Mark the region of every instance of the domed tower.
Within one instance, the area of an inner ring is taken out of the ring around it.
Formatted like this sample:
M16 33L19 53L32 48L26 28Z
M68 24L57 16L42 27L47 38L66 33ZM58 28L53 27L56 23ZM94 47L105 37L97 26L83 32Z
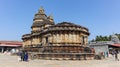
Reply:
M47 18L50 22L54 24L54 20L52 15L48 16Z
M30 34L26 34L22 36L22 39L24 43L22 44L29 46L35 46L41 44L42 38L42 37L41 33L45 30L49 28L50 26L54 25L54 20L52 16L51 15L47 17L47 15L46 15L44 10L42 6L35 15L33 21L33 25L32 23L31 29L32 29Z
M33 21L33 25L31 26L33 33L36 31L38 31L43 30L43 29L52 25L54 25L54 21L52 17L52 16L47 17L47 16L44 11L43 7L41 7L38 12L38 13L35 14Z
M32 42L31 40L32 44L32 45L36 45L41 43L42 39L41 41L41 37L40 33L44 31L42 30L48 29L46 28L50 28L48 27L54 25L54 21L52 17L50 15L48 18L44 11L43 7L41 7L35 15L33 21L33 23L31 27L32 29L31 33L32 37Z

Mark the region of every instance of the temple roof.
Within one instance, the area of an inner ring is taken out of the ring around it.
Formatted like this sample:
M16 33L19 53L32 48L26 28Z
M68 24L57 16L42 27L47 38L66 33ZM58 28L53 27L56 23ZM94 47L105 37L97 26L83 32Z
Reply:
M42 30L36 31L38 33L35 33L30 35L30 34L23 35L22 39L23 37L23 39L26 38L31 38L29 37L34 36L42 34L47 33L51 31L53 32L56 31L79 31L89 35L90 34L87 28L83 27L84 26L77 25L73 23L67 22L61 22L63 23L59 23L55 25L53 25L49 27L47 27L47 28ZM37 26L41 26L45 24L49 24L49 21L44 19L43 23L41 20L41 23L37 22L39 23L35 22L37 23L33 23L32 27ZM74 28L73 29L73 27L74 27Z
M38 21L34 23L33 23L31 27L36 27L34 26L39 27L43 25L48 24L54 25L53 24L55 23L51 23L49 20L43 19L43 21Z
M75 24L74 23L66 22L65 22L61 22L63 23L59 23L54 26L79 26Z
M31 36L31 34L24 34L23 36L22 34L22 39L26 38L30 38Z
M75 23L67 22L61 22L63 23L59 23L53 26L57 26L60 27L58 26L62 27L60 26L65 27L69 27L67 26L74 27L78 27L83 28L87 30L89 30L87 28L79 25L73 24Z

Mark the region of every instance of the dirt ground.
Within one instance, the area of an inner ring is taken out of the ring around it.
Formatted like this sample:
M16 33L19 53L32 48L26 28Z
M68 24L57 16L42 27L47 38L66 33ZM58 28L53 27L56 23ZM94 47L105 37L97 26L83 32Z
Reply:
M120 61L116 61L113 59L115 58L110 55L109 58L108 58L101 60L72 60L74 61L70 60L39 60L41 59L33 60L29 60L29 62L18 62L17 57L18 56L13 56L4 54L0 54L0 67L120 67ZM120 55L119 53L119 57L120 59Z

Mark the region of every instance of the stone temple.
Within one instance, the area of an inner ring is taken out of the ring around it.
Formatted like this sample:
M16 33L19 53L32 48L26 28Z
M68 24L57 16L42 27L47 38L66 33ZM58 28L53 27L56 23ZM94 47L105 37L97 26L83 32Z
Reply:
M33 21L33 23L31 27L32 30L31 33L27 34L24 34L22 37L23 42L23 46L24 50L26 50L30 52L36 56L36 58L49 59L88 59L86 58L90 59L93 58L94 52L93 54L91 50L88 46L87 48L88 44L88 37L90 33L89 32L88 28L68 22L63 22L56 24L55 23L53 17L51 15L49 16L46 15L43 8L41 7L35 15Z

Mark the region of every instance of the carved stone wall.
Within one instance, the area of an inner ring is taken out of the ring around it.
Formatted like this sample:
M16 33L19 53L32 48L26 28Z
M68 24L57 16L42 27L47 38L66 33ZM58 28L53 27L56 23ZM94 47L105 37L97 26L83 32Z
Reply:
M68 32L61 31L57 32L51 33L49 37L48 38L48 42L52 44L58 45L63 44L72 44L70 45L76 44L77 45L81 45L83 41L82 37L84 37L84 45L87 44L87 40L88 42L87 37L87 36L82 34L81 36L80 32ZM46 44L46 40L47 39L43 38L42 39L43 44Z

